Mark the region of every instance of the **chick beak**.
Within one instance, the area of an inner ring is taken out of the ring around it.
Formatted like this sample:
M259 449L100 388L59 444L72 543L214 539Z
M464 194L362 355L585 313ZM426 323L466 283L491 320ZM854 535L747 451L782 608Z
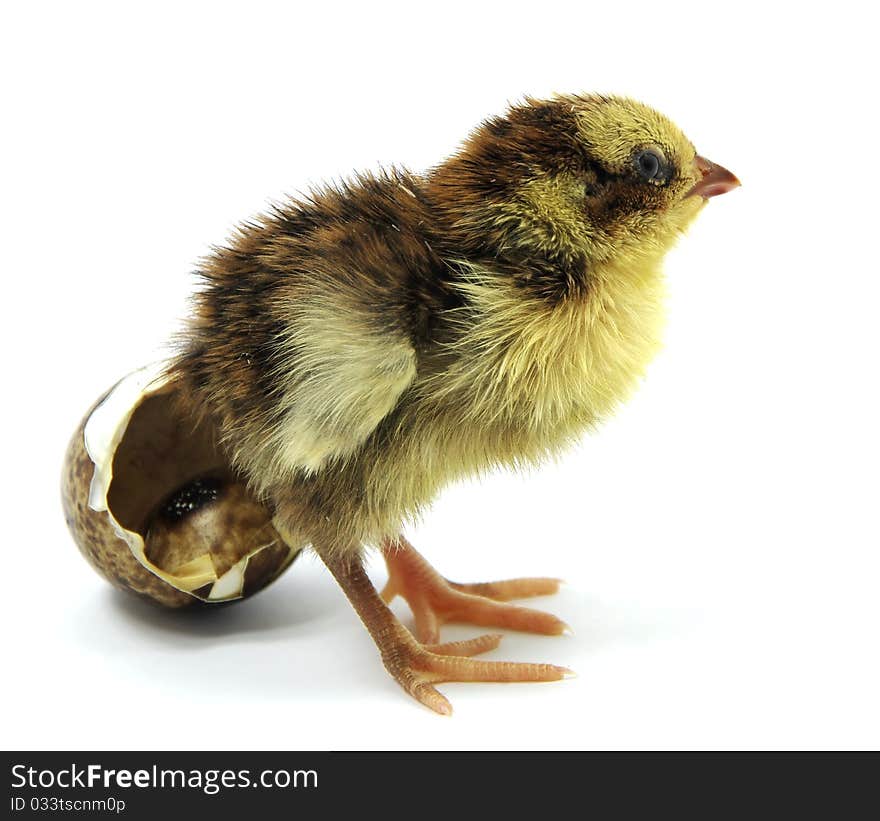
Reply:
M694 161L695 166L701 178L688 192L686 196L698 195L707 198L726 193L741 185L736 176L725 168L697 155Z

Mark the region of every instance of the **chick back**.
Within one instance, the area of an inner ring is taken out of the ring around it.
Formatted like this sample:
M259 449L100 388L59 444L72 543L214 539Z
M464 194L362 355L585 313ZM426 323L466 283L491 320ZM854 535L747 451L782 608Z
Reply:
M196 309L172 369L183 385L183 400L214 420L232 460L258 491L266 492L289 481L294 474L316 474L328 463L349 458L374 428L390 412L416 376L419 356L431 347L438 316L455 301L433 236L429 211L421 195L419 178L394 170L380 177L368 176L274 208L268 216L240 227L227 246L216 250L200 271L205 284L196 297Z

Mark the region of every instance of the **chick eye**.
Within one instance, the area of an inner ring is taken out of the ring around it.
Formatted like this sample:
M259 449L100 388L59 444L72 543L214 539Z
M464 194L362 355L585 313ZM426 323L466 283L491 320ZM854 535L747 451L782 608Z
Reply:
M665 178L663 161L657 151L653 149L644 149L636 154L635 159L635 164L638 172L644 180L657 184L664 182Z

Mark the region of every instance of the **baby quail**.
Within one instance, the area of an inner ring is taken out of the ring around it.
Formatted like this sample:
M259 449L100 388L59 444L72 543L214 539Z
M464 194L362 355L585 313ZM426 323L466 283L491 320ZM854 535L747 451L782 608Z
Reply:
M506 602L557 590L557 580L542 578L469 585L448 582L401 535L402 521L422 511L447 483L500 466L532 465L570 445L628 396L659 345L663 296L662 257L710 198L740 185L730 172L701 157L677 127L657 112L627 98L598 96L561 96L548 100L527 100L479 126L454 155L422 176L403 170L357 175L348 182L281 205L243 226L201 268L204 284L172 370L188 410L212 419L233 464L274 513L274 525L291 545L310 544L330 569L374 639L388 671L412 696L441 714L452 708L432 684L443 681L549 681L569 672L553 665L478 661L470 657L497 646L501 636L489 634L463 642L439 644L439 626L447 620L556 635L566 627L557 617ZM390 579L380 596L363 569L363 552L377 545L387 561ZM402 626L386 604L397 594L407 600L415 619L415 636Z

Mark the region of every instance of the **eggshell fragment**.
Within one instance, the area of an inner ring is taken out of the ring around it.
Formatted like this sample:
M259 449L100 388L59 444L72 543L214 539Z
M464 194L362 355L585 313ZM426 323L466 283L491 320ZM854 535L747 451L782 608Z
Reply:
M139 369L120 381L89 411L73 437L67 451L62 482L62 498L68 525L78 546L92 565L115 585L171 607L235 600L250 596L278 577L300 552L300 548L289 548L272 526L270 510L254 497L227 463L210 424L182 417L179 404L174 401L176 386L169 380L162 362Z

